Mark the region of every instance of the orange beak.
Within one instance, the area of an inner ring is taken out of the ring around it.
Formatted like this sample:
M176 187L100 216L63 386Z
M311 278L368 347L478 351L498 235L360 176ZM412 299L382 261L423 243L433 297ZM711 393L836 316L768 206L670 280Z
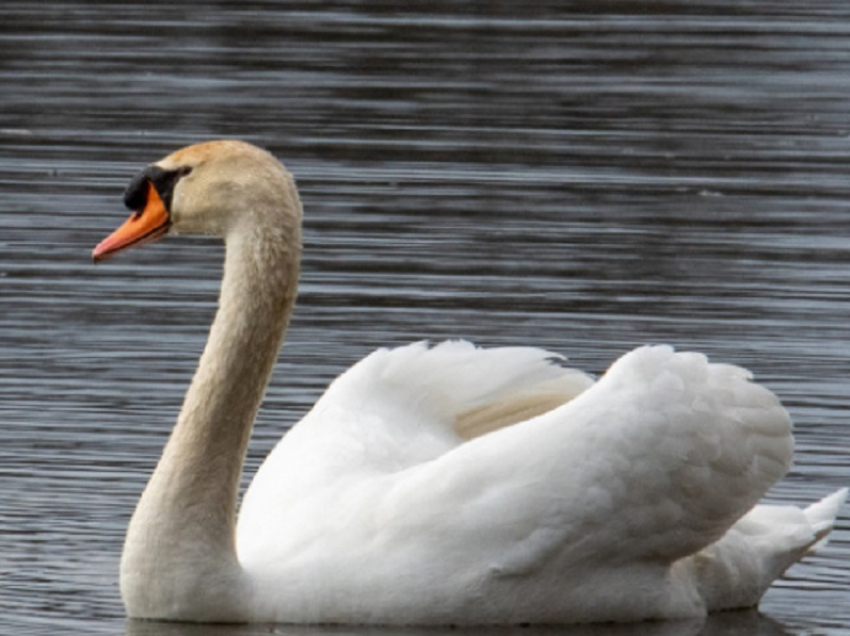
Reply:
M92 255L93 261L97 263L106 260L118 252L156 240L166 234L171 224L168 211L160 196L153 185L149 181L146 204L143 208L133 213L128 220L94 248Z

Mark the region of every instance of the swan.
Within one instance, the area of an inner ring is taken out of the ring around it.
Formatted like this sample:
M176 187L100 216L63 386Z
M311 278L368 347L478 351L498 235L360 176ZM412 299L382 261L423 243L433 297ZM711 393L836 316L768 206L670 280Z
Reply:
M447 625L592 622L695 617L714 610L754 606L776 577L824 541L846 496L845 488L806 508L757 504L766 490L786 473L792 457L791 423L774 394L750 380L748 371L664 346L643 346L618 359L598 381L565 366L558 355L532 347L478 348L467 342L421 343L373 352L336 379L306 416L277 445L255 475L236 516L238 489L246 446L295 302L300 260L302 210L293 177L270 153L245 142L223 139L185 147L147 167L130 182L124 197L132 216L92 251L95 263L168 234L202 234L222 237L227 248L218 311L176 424L128 526L120 567L120 588L130 617L181 621Z

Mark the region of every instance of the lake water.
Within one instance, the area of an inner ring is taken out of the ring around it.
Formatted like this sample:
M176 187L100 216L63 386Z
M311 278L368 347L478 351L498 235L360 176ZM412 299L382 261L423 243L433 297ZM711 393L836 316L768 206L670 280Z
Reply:
M535 344L566 354L575 365L597 373L626 350L646 342L668 342L748 367L781 396L796 421L796 467L769 495L772 501L810 502L848 483L850 340L850 4L831 2L648 1L395 3L384 0L237 3L29 2L0 4L0 634L416 634L416 630L193 627L127 622L119 597L117 571L125 526L181 404L214 311L222 249L207 241L167 241L94 268L90 249L123 219L122 189L138 168L187 143L218 137L240 137L270 148L296 173L305 207L306 254L299 305L250 450L248 473L337 373L378 346L462 336L484 345ZM481 634L850 634L850 509L844 508L829 548L792 569L765 597L760 613L734 613L692 623L537 630L481 630Z

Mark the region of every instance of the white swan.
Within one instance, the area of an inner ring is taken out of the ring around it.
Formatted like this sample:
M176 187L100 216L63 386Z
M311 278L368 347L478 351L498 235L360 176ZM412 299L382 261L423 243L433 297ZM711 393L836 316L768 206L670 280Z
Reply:
M375 351L336 380L307 416L285 436L255 476L236 523L237 491L247 442L294 303L299 269L301 206L292 177L269 153L239 141L216 141L185 148L148 167L132 181L124 198L133 216L93 251L95 261L169 233L209 233L225 238L226 260L218 313L175 429L129 525L121 566L121 590L128 614L134 617L204 621L460 624L557 623L699 616L710 610L754 605L773 580L826 536L846 495L845 489L806 509L754 505L789 466L792 450L789 418L775 397L740 368L708 363L703 356L660 347L642 347L621 358L598 382L560 365L553 354L533 348L478 349L462 341Z

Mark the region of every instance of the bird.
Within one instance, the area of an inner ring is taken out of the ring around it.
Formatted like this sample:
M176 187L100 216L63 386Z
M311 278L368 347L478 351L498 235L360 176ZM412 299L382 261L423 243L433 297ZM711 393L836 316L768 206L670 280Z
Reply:
M766 491L789 470L793 451L792 423L777 397L742 368L663 345L644 345L620 357L597 379L567 366L561 355L530 346L483 348L461 339L376 349L336 378L304 418L286 433L263 462L237 507L246 447L295 304L302 248L302 207L293 176L271 153L245 141L212 140L185 147L142 169L123 194L131 217L92 250L95 263L167 235L202 234L224 239L224 267L217 313L175 426L129 523L121 559L120 588L127 615L134 618L199 622L232 622L443 625L561 624L697 617L716 610L756 606L764 592L788 567L823 544L846 497L846 487L805 508L759 503Z

